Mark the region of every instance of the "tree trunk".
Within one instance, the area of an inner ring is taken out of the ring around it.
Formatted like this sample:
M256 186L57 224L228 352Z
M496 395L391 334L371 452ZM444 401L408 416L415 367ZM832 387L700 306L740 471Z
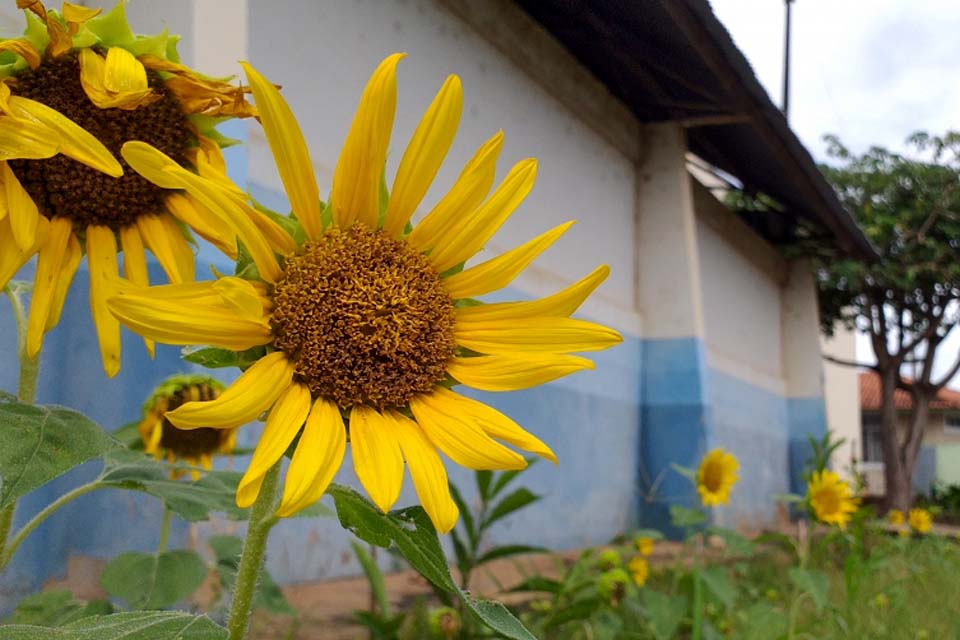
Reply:
M914 405L911 417L910 430L902 449L902 457L905 473L908 480L907 487L908 492L912 497L912 481L916 463L923 439L929 420L929 407L935 395L921 391L913 394Z
M907 473L901 453L901 446L897 415L894 398L898 379L898 371L894 367L880 372L882 387L881 426L885 484L885 501L883 506L887 510L892 509L909 510L912 495L910 478Z

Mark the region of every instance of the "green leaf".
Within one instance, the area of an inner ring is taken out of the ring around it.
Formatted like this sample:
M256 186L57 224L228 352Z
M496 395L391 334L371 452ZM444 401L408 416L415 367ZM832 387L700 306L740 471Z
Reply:
M181 349L181 359L211 369L220 368L237 367L244 371L251 366L264 355L266 347L258 346L240 352L214 347L185 347Z
M501 472L498 474L492 490L491 491L488 500L492 500L504 490L509 483L510 483L522 473L539 461L539 458L535 458L531 457L526 459L527 463L527 468Z
M775 501L789 504L792 503L800 503L805 501L805 497L797 494L791 493L779 493L772 496Z
M495 506L492 509L489 514L481 525L481 529L486 529L499 520L522 508L527 506L541 499L541 496L535 494L525 487L519 489L508 495Z
M718 536L725 542L725 550L728 555L747 557L753 556L754 550L753 545L749 540L733 531L718 527L711 527L706 530L709 535Z
M670 467L675 471L681 475L685 477L695 484L697 483L697 471L694 469L676 464L677 463L671 463Z
M227 592L232 593L243 544L243 540L235 536L225 535L219 535L209 538L208 543L213 550L216 558L216 567L222 588ZM276 614L289 615L297 615L295 611L277 584L267 570L263 567L256 587L253 603L254 608L261 608Z
M139 420L127 424L114 430L111 434L121 445L129 449L141 451L144 449L144 444L138 429L140 422Z
M201 585L207 574L207 566L196 553L186 550L177 550L158 554L149 554L137 552L126 552L116 557L107 564L101 576L101 583L110 595L125 600L131 609L162 609L182 600L191 594Z
M383 575L372 556L364 546L360 545L355 542L351 541L351 546L366 575L372 593L377 604L379 617L389 617L391 609L387 593Z
M549 620L544 627L549 628L555 628L572 621L589 619L594 613L603 609L605 605L604 601L598 597L595 596L578 600L558 610Z
M670 505L669 511L671 522L674 526L682 528L691 527L701 524L707 519L705 515L700 509L693 509L677 505Z
M13 501L79 465L118 447L119 443L93 422L78 412L58 406L35 406L22 403L3 393L0 397L0 478L2 482L0 493L0 509Z
M801 591L810 595L816 607L818 613L822 611L827 602L829 583L828 576L822 572L815 570L805 569L798 567L789 567L788 573L791 580Z
M631 539L641 538L649 538L655 540L660 540L664 539L664 535L659 531L655 529L639 529L631 531Z
M306 234L300 222L292 212L287 216L281 214L272 210L251 198L254 208L268 217L275 222L286 231L298 246L302 246L306 241Z
M471 510L457 488L453 483L449 483L449 487L451 496L459 511L460 515L460 526L465 530L469 544L469 549L475 551L478 543L478 535Z
M533 576L524 580L509 590L512 592L546 592L556 594L562 593L564 586L562 582L540 576Z
M488 502L493 498L488 493L493 476L493 472L488 470L479 470L474 472L479 495L484 502Z
M161 611L153 612L134 611L83 619L58 628L22 625L13 625L0 628L0 639L5 640L226 640L228 636L227 630L217 625L205 616L197 617L186 613Z
M687 611L687 599L682 596L672 596L648 589L644 589L641 593L641 599L647 614L650 627L657 640L669 640L674 637Z
M504 636L516 640L534 640L534 636L501 604L476 598L459 589L452 578L435 530L425 511L419 506L383 514L369 501L351 488L332 483L326 492L334 497L339 518L343 526L368 543L383 547L395 545L413 568L438 588L457 595L468 609L490 628Z
M200 521L209 519L211 512L222 512L232 519L241 520L247 518L247 511L236 506L235 498L236 488L242 473L229 471L209 471L199 480L193 482L169 479L169 466L141 453L126 451L114 451L105 457L105 466L98 481L109 487L142 491L160 498L176 514L188 521Z
M516 555L530 553L548 553L549 551L545 548L537 546L523 545L505 545L492 548L479 557L476 562L477 566L496 559Z
M731 581L725 568L721 566L713 566L701 570L700 575L701 579L709 592L713 594L727 609L732 608L735 603L737 596L737 588Z
M62 626L74 621L94 615L101 615L108 614L113 611L112 606L106 600L97 600L89 603L75 598L69 590L50 590L30 595L21 600L11 617L12 624L48 626Z

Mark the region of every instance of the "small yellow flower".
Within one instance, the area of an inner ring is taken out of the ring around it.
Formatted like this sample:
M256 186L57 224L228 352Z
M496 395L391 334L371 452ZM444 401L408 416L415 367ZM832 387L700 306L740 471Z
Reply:
M642 556L636 556L628 563L627 567L631 574L635 583L639 587L643 587L649 576L649 564L646 558Z
M922 534L928 533L932 527L932 517L929 511L922 508L910 509L908 516L908 523L911 529L916 532Z
M813 473L808 485L807 497L817 519L825 523L836 525L843 530L858 507L858 499L854 496L849 484L841 479L837 473L827 470Z
M643 556L648 556L652 553L654 545L654 538L640 536L635 539L635 543L639 553Z
M897 526L903 525L905 520L904 514L901 510L897 509L892 509L888 515L889 520L892 525Z
M728 503L731 489L738 480L738 473L739 464L735 456L721 448L715 448L704 457L697 472L697 488L704 506L715 506Z

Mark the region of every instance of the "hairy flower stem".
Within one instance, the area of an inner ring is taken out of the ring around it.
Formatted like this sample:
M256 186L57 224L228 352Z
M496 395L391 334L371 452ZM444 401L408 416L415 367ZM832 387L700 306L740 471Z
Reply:
M228 622L229 640L242 640L245 636L249 623L255 590L263 565L268 536L277 519L274 515L276 504L279 473L281 461L278 461L266 474L257 499L252 506L248 528L239 564Z
M693 609L692 640L700 640L702 632L703 598L703 587L700 574L702 555L702 536L696 536L694 540L693 568L692 572L693 586Z
M162 522L159 537L158 547L157 551L158 555L165 552L168 544L172 513L168 506L164 502L164 508Z

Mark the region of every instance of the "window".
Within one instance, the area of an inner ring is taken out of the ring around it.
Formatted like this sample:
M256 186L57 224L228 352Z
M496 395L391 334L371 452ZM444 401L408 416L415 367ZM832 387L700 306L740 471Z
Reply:
M867 413L862 413L862 422L863 462L871 462L882 463L884 459L883 456L881 422L879 414ZM958 433L960 433L960 415L957 415L957 421Z
M960 435L960 414L948 414L945 418L945 423L944 430L945 434L954 435Z

